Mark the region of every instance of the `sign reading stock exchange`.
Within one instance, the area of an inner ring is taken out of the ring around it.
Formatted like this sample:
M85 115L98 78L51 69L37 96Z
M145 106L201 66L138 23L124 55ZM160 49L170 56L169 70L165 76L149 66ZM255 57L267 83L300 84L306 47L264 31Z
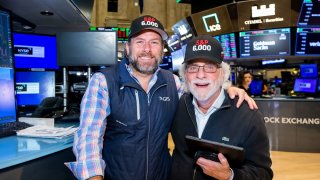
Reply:
M251 1L241 2L237 4L238 16L238 23L240 31L254 29L264 29L282 27L286 27L290 26L290 22L291 4L290 0L265 0L263 1Z
M282 150L286 151L307 152L320 152L320 111L318 110L320 106L320 101L312 100L256 100L257 104L264 118L265 123L267 130L270 143L272 150Z
M233 28L228 12L227 8L225 6L221 6L219 7L213 8L208 10L202 11L198 13L192 14L191 17L197 33L199 35L208 34L214 36L228 33L233 32Z

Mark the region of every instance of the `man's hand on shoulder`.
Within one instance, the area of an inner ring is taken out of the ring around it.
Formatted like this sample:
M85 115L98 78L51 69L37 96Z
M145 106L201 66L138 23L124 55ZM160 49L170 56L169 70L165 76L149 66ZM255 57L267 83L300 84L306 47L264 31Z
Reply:
M250 109L258 109L258 108L254 100L242 89L232 86L227 89L227 91L228 93L230 98L233 99L234 99L236 95L237 96L239 97L238 101L236 105L237 108L239 108L241 104L242 104L244 100L247 101L248 104Z

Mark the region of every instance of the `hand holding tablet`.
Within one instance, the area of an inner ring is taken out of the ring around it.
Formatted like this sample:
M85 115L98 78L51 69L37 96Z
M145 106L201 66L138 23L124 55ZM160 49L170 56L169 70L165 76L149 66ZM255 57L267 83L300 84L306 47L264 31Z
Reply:
M218 153L222 153L227 159L230 165L240 165L244 161L245 153L244 149L242 147L234 146L226 144L213 141L211 141L187 135L185 136L186 142L190 150L195 156L195 162L199 157L203 157L207 159L219 162L218 155Z

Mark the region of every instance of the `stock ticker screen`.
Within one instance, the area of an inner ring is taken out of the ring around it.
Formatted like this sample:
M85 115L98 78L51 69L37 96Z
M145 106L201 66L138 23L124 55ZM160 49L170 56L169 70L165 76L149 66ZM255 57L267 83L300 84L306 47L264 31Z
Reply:
M225 60L232 59L236 59L237 57L236 45L235 34L233 33L229 33L231 34L226 34L222 35L214 36L221 44L224 52L224 58Z
M13 64L12 47L11 30L10 23L10 15L8 12L0 10L0 54L1 52L0 57L1 57L0 62L0 67L8 67L13 68Z
M320 55L320 27L318 28L297 28L296 42L295 47L295 54L298 56L303 55L307 56L314 55Z
M274 29L262 30L250 31L240 32L239 35L240 57L243 58L257 57L274 56L283 56L290 55L290 28L281 28L279 29Z
M298 22L298 26L303 27L319 27L320 25L320 0L303 0L303 2L301 8Z

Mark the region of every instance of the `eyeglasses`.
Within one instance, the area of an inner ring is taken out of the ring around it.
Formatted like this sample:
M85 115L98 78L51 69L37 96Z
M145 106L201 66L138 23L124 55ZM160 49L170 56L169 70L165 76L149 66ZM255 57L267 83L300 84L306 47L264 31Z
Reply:
M207 64L203 66L193 65L187 65L186 71L189 73L197 73L199 71L200 67L202 67L204 71L204 72L209 73L215 73L219 67L220 69L221 67L221 66L213 64Z

